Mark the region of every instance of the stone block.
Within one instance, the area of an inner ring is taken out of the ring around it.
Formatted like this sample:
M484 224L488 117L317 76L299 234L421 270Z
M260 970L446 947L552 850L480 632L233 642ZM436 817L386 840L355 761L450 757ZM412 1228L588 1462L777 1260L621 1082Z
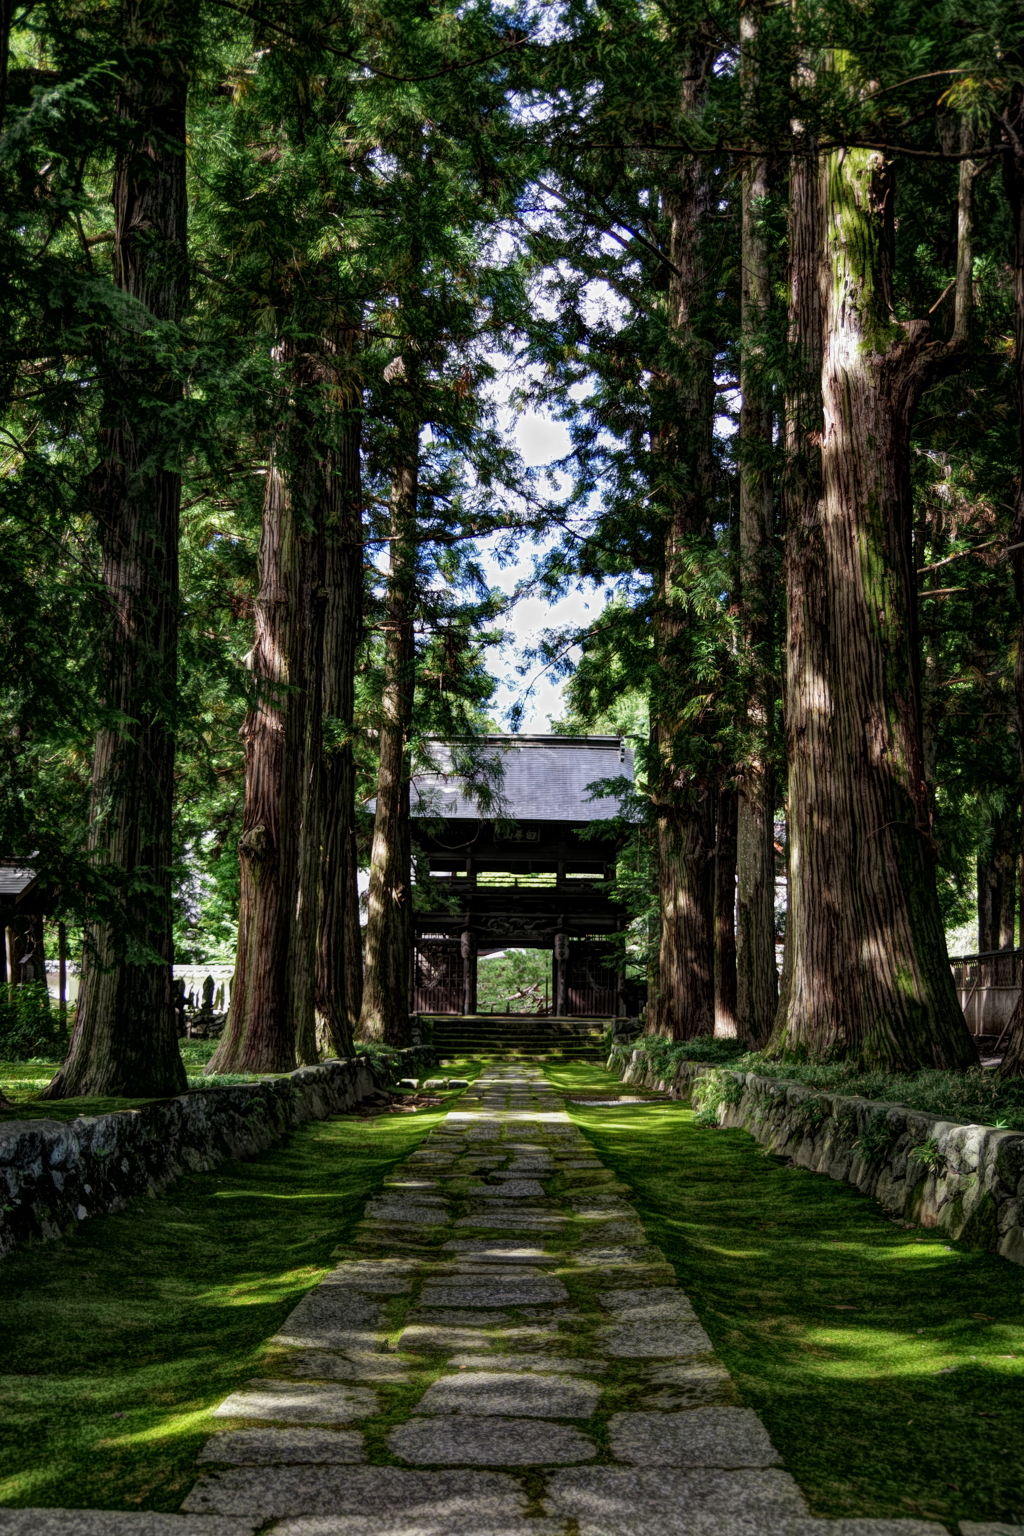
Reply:
M389 1356L371 1352L353 1356L327 1351L304 1351L285 1357L280 1366L289 1376L325 1380L403 1384L409 1379L408 1369Z
M578 1536L621 1536L642 1531L643 1536L784 1536L789 1520L807 1514L803 1498L793 1478L779 1469L728 1471L687 1471L671 1468L630 1468L598 1467L556 1472L549 1479L543 1501L546 1513L577 1521Z
M517 1374L507 1371L474 1370L441 1378L433 1383L416 1406L416 1412L424 1414L462 1414L522 1417L589 1419L596 1409L601 1389L596 1383L553 1375Z
M682 1468L756 1468L777 1465L780 1460L757 1414L752 1409L730 1406L711 1406L680 1412L633 1412L612 1414L609 1425L611 1451L617 1460L640 1465Z
M234 1469L202 1475L182 1506L191 1513L242 1514L258 1522L308 1515L375 1517L438 1522L433 1528L426 1522L424 1530L443 1532L446 1523L462 1518L489 1519L495 1524L524 1515L526 1500L516 1481L508 1475L459 1469L426 1472L415 1469L364 1465L344 1468L323 1467ZM98 1526L94 1536L107 1536ZM177 1536L170 1527L166 1536ZM247 1533L252 1526L238 1528Z
M249 1382L247 1388L231 1394L212 1413L213 1418L237 1417L298 1423L345 1422L374 1415L378 1407L376 1395L369 1388L332 1385L317 1385L268 1379L257 1379Z
M21 1508L0 1510L0 1536L250 1536L257 1528L253 1519L166 1513Z
M600 1346L606 1354L615 1358L640 1359L668 1359L712 1353L711 1340L699 1325L686 1325L655 1319L647 1322L629 1322L604 1326L599 1331Z
M455 1354L448 1363L450 1369L464 1371L484 1370L494 1372L499 1371L518 1372L527 1371L541 1373L594 1375L606 1372L608 1368L606 1362L589 1359L575 1359L563 1356L549 1356L544 1354L504 1353L478 1357L471 1353Z
M540 1519L494 1518L485 1512L479 1515L435 1517L421 1512L410 1515L400 1513L365 1516L343 1515L301 1517L274 1525L273 1536L563 1536L564 1522Z
M527 1305L541 1305L568 1301L568 1293L563 1283L552 1277L494 1281L482 1280L478 1283L428 1283L424 1288L421 1297L421 1306L488 1308Z
M376 1326L382 1313L382 1305L343 1287L319 1286L300 1301L283 1323L273 1342L296 1348L372 1349L377 1345Z
M432 1418L413 1418L394 1429L386 1437L393 1454L407 1461L436 1464L441 1463L469 1466L534 1466L571 1464L591 1460L597 1451L594 1443L579 1431L569 1426L528 1419L484 1416L461 1415Z
M960 1536L1024 1536L1024 1526L1020 1525L995 1522L985 1522L961 1521L959 1525Z
M252 1465L272 1465L288 1463L358 1463L365 1460L363 1436L355 1431L294 1428L283 1429L261 1428L223 1432L211 1438L197 1457L200 1463L222 1463Z
M466 1351L478 1351L492 1348L491 1342L485 1331L476 1329L415 1324L406 1327L400 1336L398 1350L405 1351L450 1352L459 1350Z

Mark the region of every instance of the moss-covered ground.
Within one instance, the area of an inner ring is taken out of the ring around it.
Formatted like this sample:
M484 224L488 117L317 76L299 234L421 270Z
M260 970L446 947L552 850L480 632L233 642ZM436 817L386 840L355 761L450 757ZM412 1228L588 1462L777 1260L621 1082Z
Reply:
M444 1112L444 1107L370 1118L344 1117L304 1126L280 1146L251 1161L226 1163L210 1174L186 1177L159 1198L135 1200L123 1213L90 1220L65 1238L13 1253L0 1263L0 1420L0 1505L176 1509L194 1477L196 1454L214 1426L209 1413L227 1394L264 1370L271 1355L270 1338L299 1298L316 1284L391 1167L411 1152ZM472 1078L480 1064L458 1061L445 1070Z
M766 1155L745 1131L701 1128L685 1105L664 1101L613 1107L566 1106L601 1158L632 1188L644 1227L672 1264L746 1403L758 1410L786 1463L819 1516L925 1517L954 1527L959 1519L1024 1521L1024 1270L988 1253L972 1251L935 1232L893 1224L875 1202L853 1189ZM546 1069L553 1086L569 1092L632 1092L598 1065L571 1063Z

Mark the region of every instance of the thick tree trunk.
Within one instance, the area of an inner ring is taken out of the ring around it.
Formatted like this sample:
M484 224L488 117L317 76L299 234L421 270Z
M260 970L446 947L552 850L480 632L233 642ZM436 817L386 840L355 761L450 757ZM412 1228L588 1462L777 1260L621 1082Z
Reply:
M390 565L385 607L385 653L375 817L370 869L363 1000L358 1037L405 1046L410 1008L411 858L407 748L414 693L413 624L416 568L415 522L417 501L418 433L407 442L404 462L397 469L393 484L390 519Z
M278 442L272 454L265 487L254 647L249 657L257 694L241 732L245 746L245 801L240 842L241 886L235 976L227 1028L206 1071L284 1072L295 1067L296 1028L289 1004L290 965L297 876L296 774L301 770L301 704L303 647L299 633L300 543L286 460Z
M324 522L326 607L323 650L323 707L325 731L320 799L322 809L321 898L317 962L317 1020L322 1041L339 1057L351 1055L362 1002L362 949L358 901L355 826L355 768L353 750L354 674L361 619L363 547L362 543L359 417L354 412L342 418L337 448L325 464L327 498Z
M679 1040L712 1033L714 1025L714 830L719 775L695 723L694 704L707 690L694 654L696 619L690 599L692 565L702 559L708 545L715 479L712 439L714 408L714 338L708 334L707 276L704 243L714 204L713 186L702 162L684 160L663 202L670 221L668 315L674 355L655 395L654 442L663 466L661 564L657 586L654 645L657 662L651 704L653 735L658 764L652 788L657 833L660 939L657 983L647 1026ZM682 111L695 112L700 100L701 64L689 49L682 69Z
M174 454L167 425L181 396L181 387L143 353L143 341L134 357L121 355L107 385L104 461L97 476L95 502L110 630L105 661L105 705L115 723L100 731L95 744L89 847L124 884L115 917L88 930L74 1032L67 1060L44 1096L171 1094L185 1089L173 1003L170 877L177 681L179 472L165 467ZM115 280L137 307L139 329L180 320L187 295L185 116L187 81L182 61L191 45L192 3L126 0L122 35L136 57L117 102L128 140L117 161L114 180Z
M820 273L824 342L821 377L823 420L820 600L822 626L812 638L803 631L804 665L790 678L793 724L818 738L794 742L796 753L807 757L790 788L794 898L791 912L792 978L779 1045L818 1058L832 1052L862 1064L902 1071L922 1066L965 1067L976 1060L949 971L935 882L929 802L921 758L915 587L910 535L909 434L916 401L929 376L927 322L895 323L892 317L888 249L893 193L888 164L875 151L849 150L832 152L822 159Z
M720 789L718 798L714 872L715 939L714 946L714 1034L719 1037L734 1038L737 1034L737 942L736 919L737 884L737 824L739 797L734 787L726 785Z
M1024 542L1024 85L1014 87L1006 119L1003 164L1004 182L1010 207L1013 238L1013 279L1015 367L1019 441L1019 473L1011 544L1017 546L1014 555L1014 573L1019 622L1015 670L1015 687L1018 744L1024 776L1024 550L1020 547ZM1003 1075L1024 1076L1024 996L1022 992L1010 1022L1006 1052L1000 1070ZM1024 943L1024 886L1022 882L1020 897L1022 939ZM1020 866L1024 882L1024 859L1022 855Z
M740 776L737 834L738 903L737 922L737 1029L757 1046L766 1043L772 1031L778 1000L774 926L775 709L776 705L774 500L773 481L773 416L770 393L763 377L762 342L772 294L767 239L763 229L764 205L769 193L767 160L753 155L743 166L741 192L742 217L740 482L738 560L742 658L747 679L746 752ZM740 14L744 99L756 89L761 4L748 0Z

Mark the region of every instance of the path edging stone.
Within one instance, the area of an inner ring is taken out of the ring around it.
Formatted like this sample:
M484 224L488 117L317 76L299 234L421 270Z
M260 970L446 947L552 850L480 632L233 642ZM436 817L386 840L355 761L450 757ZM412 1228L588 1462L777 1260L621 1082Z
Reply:
M399 1077L420 1074L438 1064L435 1049L419 1045L396 1053L393 1073L384 1074L366 1057L329 1061L257 1083L209 1087L131 1109L64 1122L42 1118L0 1124L0 1257L24 1243L58 1237L85 1218L121 1210L132 1197L160 1192L187 1172L208 1171L226 1160L251 1157L271 1147L299 1125L349 1111Z
M642 1047L635 1047L624 1064L612 1057L607 1065L628 1084L664 1091L674 1099L690 1099L701 1082L718 1102L715 1113L720 1126L744 1129L771 1152L790 1158L796 1165L850 1184L878 1200L889 1215L926 1227L943 1229L955 1238L1024 1266L1024 1133L987 1126L954 1122L903 1105L822 1091L796 1082L708 1064L682 1061L669 1079L662 1078ZM918 1147L925 1153L924 1161L912 1155Z

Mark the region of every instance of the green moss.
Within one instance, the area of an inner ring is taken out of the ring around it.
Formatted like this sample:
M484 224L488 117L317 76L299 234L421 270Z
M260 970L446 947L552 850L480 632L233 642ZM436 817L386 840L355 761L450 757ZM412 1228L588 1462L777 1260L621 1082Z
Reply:
M340 1118L303 1127L279 1147L248 1163L226 1163L212 1174L186 1177L161 1198L136 1200L125 1212L87 1222L68 1238L12 1254L0 1265L0 1301L4 1322L0 1359L0 1407L5 1429L0 1452L0 1505L176 1509L194 1478L196 1453L214 1427L209 1411L248 1378L266 1372L269 1339L299 1298L316 1283L392 1165L410 1152L440 1117L440 1110L363 1119Z
M649 1236L665 1253L747 1404L757 1409L818 1516L911 1517L943 1521L1024 1519L1024 1446L1018 1428L1024 1379L1024 1269L951 1241L946 1234L892 1224L877 1204L854 1189L766 1156L745 1131L700 1128L687 1108L664 1099L658 1102L593 1110L567 1106L606 1164L630 1187ZM559 1089L622 1090L617 1079L593 1065L548 1066L548 1077Z

